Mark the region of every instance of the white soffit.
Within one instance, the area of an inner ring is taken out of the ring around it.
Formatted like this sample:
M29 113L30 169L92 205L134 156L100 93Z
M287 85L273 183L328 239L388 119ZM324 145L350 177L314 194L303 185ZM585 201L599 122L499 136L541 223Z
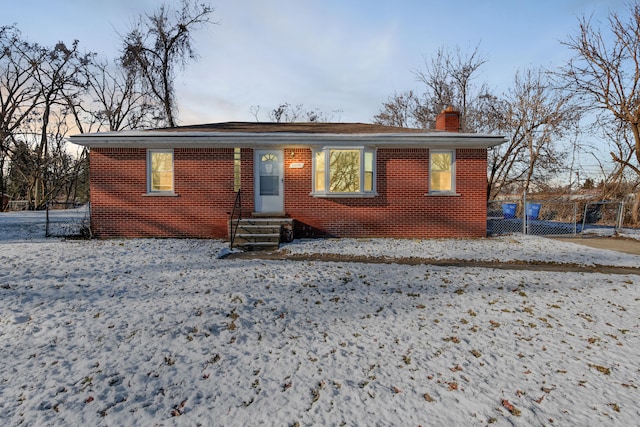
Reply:
M79 145L90 147L128 147L135 148L170 147L175 148L186 147L296 147L332 145L337 147L342 146L365 145L377 147L440 148L486 148L502 144L508 140L503 136L439 132L417 133L395 133L335 134L303 133L244 133L222 132L182 132L160 131L133 131L129 132L112 132L75 135L69 138L70 142Z

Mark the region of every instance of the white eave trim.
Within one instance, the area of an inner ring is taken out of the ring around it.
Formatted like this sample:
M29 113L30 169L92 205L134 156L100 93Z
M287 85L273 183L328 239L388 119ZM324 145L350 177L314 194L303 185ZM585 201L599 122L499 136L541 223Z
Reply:
M507 141L507 137L491 135L442 132L415 133L343 134L293 133L261 133L207 132L133 131L131 132L114 132L74 135L69 138L70 142L87 147L142 148L157 148L162 147L181 148L248 147L297 147L330 145L335 146L343 146L364 145L377 147L428 148L486 148L502 144Z

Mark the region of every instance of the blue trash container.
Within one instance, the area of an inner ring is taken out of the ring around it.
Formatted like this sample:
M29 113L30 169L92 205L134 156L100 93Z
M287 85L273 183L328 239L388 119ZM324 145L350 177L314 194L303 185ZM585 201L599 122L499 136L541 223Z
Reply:
M516 218L516 214L517 204L513 203L506 203L502 205L504 219L512 219Z
M531 204L527 204L526 215L527 215L527 219L532 220L536 220L538 219L541 206L541 204L533 203L529 203Z

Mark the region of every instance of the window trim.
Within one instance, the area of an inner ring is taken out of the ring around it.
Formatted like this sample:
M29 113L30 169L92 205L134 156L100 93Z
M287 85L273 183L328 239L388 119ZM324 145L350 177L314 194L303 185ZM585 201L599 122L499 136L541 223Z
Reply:
M147 181L147 191L146 195L155 196L175 196L175 155L173 149L147 149L147 171L146 175ZM171 174L172 182L171 180L172 190L154 190L152 187L152 157L154 153L171 153Z
M234 147L234 192L237 192L241 190L242 182L242 150L238 147Z
M458 195L456 192L456 150L454 149L449 150L439 149L435 150L431 149L429 150L428 181L428 195ZM451 154L451 190L436 190L432 188L432 158L433 154Z
M378 196L376 188L377 166L376 168L377 156L377 150L375 147L363 146L326 146L319 148L312 148L312 187L311 196L321 198L370 198ZM359 151L360 171L359 177L360 181L359 185L360 191L356 192L334 192L330 191L330 155L332 151ZM324 191L316 191L316 183L317 179L316 166L316 155L322 152L324 159ZM366 173L365 166L365 153L370 153L372 157L372 177L371 190L364 190L365 186Z

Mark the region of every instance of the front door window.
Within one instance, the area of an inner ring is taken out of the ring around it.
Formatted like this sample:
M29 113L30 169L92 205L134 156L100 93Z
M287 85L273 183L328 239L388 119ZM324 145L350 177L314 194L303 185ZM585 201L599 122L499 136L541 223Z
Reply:
M279 196L279 189L280 173L279 169L278 156L272 153L261 155L260 164L260 196Z
M255 167L254 171L255 181L255 211L264 213L268 212L279 213L284 211L284 201L283 192L284 188L283 169L283 154L282 150L256 150L255 155Z

